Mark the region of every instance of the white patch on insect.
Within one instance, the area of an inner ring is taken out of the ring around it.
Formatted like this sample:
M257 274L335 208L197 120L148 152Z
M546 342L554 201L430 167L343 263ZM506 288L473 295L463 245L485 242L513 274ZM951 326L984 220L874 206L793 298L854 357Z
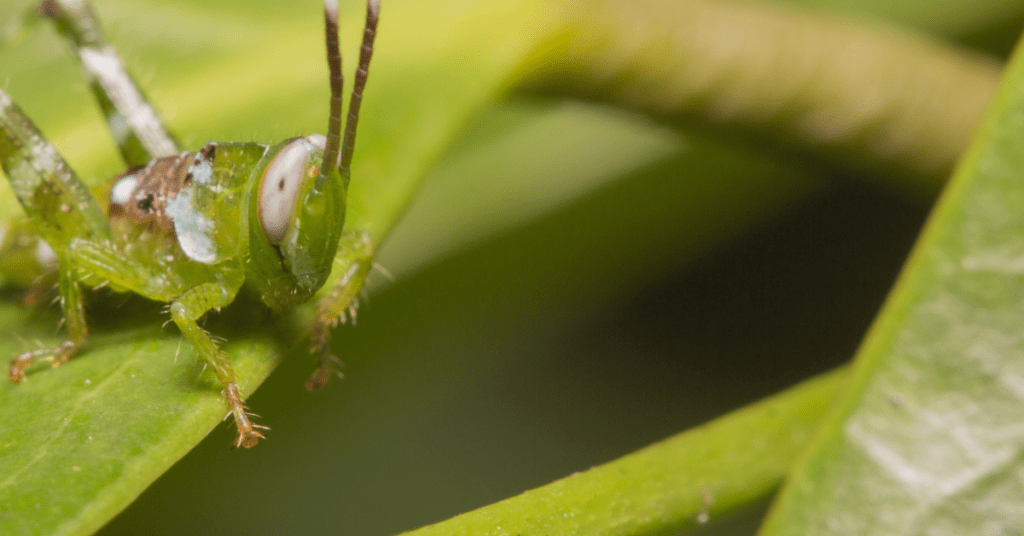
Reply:
M138 91L134 83L128 78L121 60L112 47L96 48L84 47L78 50L80 58L85 69L96 77L97 81L111 97L114 102L122 103L121 109L128 123L139 135L139 139L150 153L155 156L169 156L176 153L175 144L167 137L159 126L161 123L155 112Z
M42 238L38 239L35 255L36 260L39 266L45 268L53 266L58 263L58 258L54 249L44 240Z
M131 199L131 195L135 190L139 182L137 175L128 175L119 180L114 186L111 191L110 199L112 203L120 205L126 205Z
M25 142L25 146L32 156L17 162L13 162L9 176L31 176L34 180L16 181L10 181L11 186L17 197L32 199L35 195L35 190L43 180L42 178L50 175L54 169L59 169L63 161L53 145L37 136L32 134ZM71 189L76 187L72 184Z
M195 161L189 168L188 172L196 183L203 185L208 185L212 182L213 172L212 165L209 161L200 159Z
M259 216L264 233L272 244L278 244L285 238L295 210L297 197L306 177L305 171L312 149L312 144L305 139L300 138L290 143L279 152L267 167L261 180L260 191Z
M216 247L213 239L214 223L209 219L205 217L191 205L191 189L184 189L172 200L167 204L166 213L172 218L180 247L185 254L191 259L204 264L212 264L217 260Z
M325 135L315 133L309 135L305 138L308 142L321 151L326 151L326 147L327 139Z

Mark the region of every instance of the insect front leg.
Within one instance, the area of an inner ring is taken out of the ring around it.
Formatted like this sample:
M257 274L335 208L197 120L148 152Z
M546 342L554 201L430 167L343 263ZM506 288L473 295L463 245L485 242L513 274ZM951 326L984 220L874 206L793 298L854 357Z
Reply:
M68 249L68 261L74 268L74 278L94 286L107 284L116 289L129 290L151 299L171 303L169 308L172 319L200 357L213 371L223 387L223 395L234 418L238 431L236 446L251 447L263 436L258 430L267 428L253 423L245 410L231 363L206 331L199 327L197 321L208 312L231 303L242 284L242 273L223 272L223 283L203 283L190 288L185 287L185 282L172 272L158 272L151 266L127 259L116 249L103 242L74 240ZM69 314L69 330L74 328Z
M324 386L335 376L339 375L338 367L339 361L330 351L329 341L331 331L339 322L344 323L351 320L354 324L358 305L358 295L373 264L373 247L370 237L364 232L346 233L339 245L335 269L340 276L327 293L319 300L311 336L310 353L319 354L319 364L317 369L306 383L307 389L315 390Z
M86 323L82 291L82 284L95 287L109 285L119 289L133 290L153 299L169 301L180 287L173 279L158 277L144 267L129 261L107 241L75 238L59 253L58 270L60 300L69 339L56 347L33 350L17 355L10 365L8 371L9 378L15 382L22 380L34 365L41 362L47 362L54 368L64 363L85 345L88 333Z
M84 76L105 116L108 128L125 162L130 166L142 165L157 157L168 156L180 153L177 142L162 122L157 113L126 69L115 48L106 41L98 21L88 3L82 0L44 0L37 10L40 14L51 19L59 33L68 40L81 62Z
M80 349L85 344L87 337L87 330L80 284L74 278L70 263L61 259L59 269L59 281L60 299L65 322L70 339L54 348L46 348L29 351L18 355L10 364L8 373L11 381L17 382L25 378L26 371L38 362L48 362L52 367L56 367L64 363Z
M242 402L242 397L235 379L235 374L229 361L207 332L198 326L197 320L210 310L229 304L237 291L212 283L205 283L188 291L172 303L170 309L172 319L203 361L213 370L223 387L223 395L234 418L238 433L235 446L249 448L265 437L259 430L267 427L253 424Z

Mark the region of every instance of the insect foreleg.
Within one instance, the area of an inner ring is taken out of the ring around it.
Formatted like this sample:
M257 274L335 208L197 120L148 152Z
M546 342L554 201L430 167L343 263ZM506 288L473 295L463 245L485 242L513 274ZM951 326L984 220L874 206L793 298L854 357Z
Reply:
M8 373L11 380L17 382L23 379L27 370L39 362L49 362L52 367L57 367L65 362L84 345L87 338L87 329L80 285L73 277L73 271L68 262L62 260L59 269L59 279L60 299L66 325L70 339L54 348L47 348L30 351L20 354L11 362Z
M245 410L230 362L205 330L198 327L197 320L209 311L227 305L233 301L242 283L242 273L223 272L223 283L205 283L189 288L184 288L184 282L173 274L154 271L153 267L126 259L115 249L102 242L75 240L69 245L67 258L74 271L66 276L93 286L109 283L112 288L131 291L154 300L171 302L170 311L172 319L200 357L213 371L224 388L223 394L238 427L236 446L252 447L263 435L257 430L263 427L253 424ZM84 337L84 316L77 317L66 310L69 331L77 326L80 318ZM62 279L61 296L67 300Z
M69 41L81 62L85 77L105 116L108 127L125 162L130 166L142 165L157 157L179 154L178 144L163 124L155 110L126 69L115 48L105 40L100 25L88 3L81 0L45 0L38 9L41 14L53 20L57 30Z
M319 300L311 336L311 353L320 353L320 359L318 368L307 382L306 387L312 390L322 387L337 373L338 360L330 353L329 344L331 328L337 325L339 321L354 320L357 303L357 296L365 281L373 261L373 248L371 240L365 232L346 233L340 242L333 272L341 275L333 284L329 281L329 291Z
M211 309L226 305L232 301L236 291L211 283L205 283L190 290L173 302L170 308L172 319L203 361L212 369L223 386L223 395L234 418L238 433L235 446L251 447L264 437L258 430L267 428L252 423L242 403L242 399L231 364L206 331L199 327L196 321Z

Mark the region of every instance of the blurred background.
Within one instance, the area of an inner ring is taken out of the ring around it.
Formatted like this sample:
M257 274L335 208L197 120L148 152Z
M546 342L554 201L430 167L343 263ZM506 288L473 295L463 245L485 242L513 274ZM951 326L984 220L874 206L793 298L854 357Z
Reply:
M880 306L940 189L911 193L862 175L696 129L681 131L604 105L516 93L484 111L434 167L405 217L381 249L378 262L391 276L376 271L355 327L340 327L333 343L347 377L316 394L302 389L313 363L296 351L248 401L273 429L270 439L251 451L229 450L234 428L225 423L167 473L99 534L392 534L445 519L600 464L709 420L848 361ZM223 67L257 64L250 40L257 35L270 44L302 35L295 49L320 51L318 2L219 2L215 7L194 1L97 2L97 9L130 67L190 148L210 139L267 141L320 129L326 103L320 81L281 92L241 93L244 103L190 125L175 122L190 104L167 94L197 71L213 81ZM998 57L1008 56L1024 22L1024 9L1011 2L985 1L970 9L951 1L802 0L796 4L846 13L857 19L902 26ZM0 55L0 82L46 131L71 137L99 118L61 41L46 29ZM75 166L98 178L118 172L113 146L87 150L62 147ZM713 527L715 534L750 534L762 512L757 508ZM30 1L0 5L0 20L12 20ZM288 33L306 25L318 30L310 35ZM198 98L214 89L189 86ZM293 101L316 103L296 110Z

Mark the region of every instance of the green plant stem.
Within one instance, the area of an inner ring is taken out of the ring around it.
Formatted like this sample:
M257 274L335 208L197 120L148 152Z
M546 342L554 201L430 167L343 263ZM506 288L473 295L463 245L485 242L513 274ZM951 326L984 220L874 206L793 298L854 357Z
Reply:
M777 143L821 159L838 157L841 164L870 172L886 171L889 177L908 186L934 192L947 176L966 145L994 90L1001 69L996 60L902 31L823 15L786 6L711 0L666 1L564 0L562 13L567 23L559 39L542 47L522 70L521 88L594 99L639 111L676 124L709 127L731 137L741 136L756 144Z
M477 534L506 535L531 534L594 535L668 535L695 528L767 495L777 487L825 413L832 395L845 384L846 372L842 368L806 382L770 398L606 464L451 519L407 533L411 536Z

